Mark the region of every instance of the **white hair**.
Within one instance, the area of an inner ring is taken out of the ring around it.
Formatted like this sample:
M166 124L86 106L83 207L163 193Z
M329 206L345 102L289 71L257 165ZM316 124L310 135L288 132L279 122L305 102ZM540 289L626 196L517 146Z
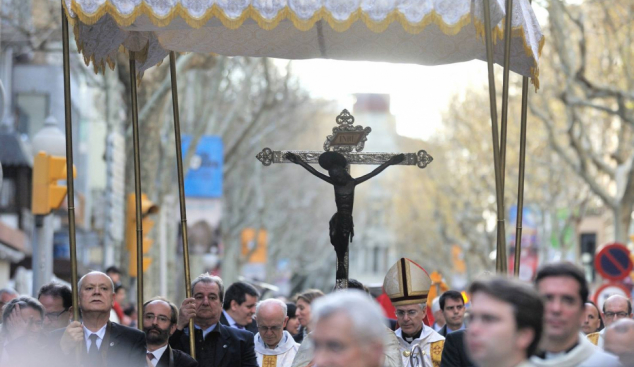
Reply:
M256 308L256 317L259 315L261 307L265 305L277 305L283 313L284 317L286 317L287 313L287 306L285 303L278 299L267 299L257 303Z
M82 276L78 282L78 289L81 290L82 286L84 280L87 276L97 274L105 276L110 282L111 286L111 289L114 293L114 283L110 277L106 274L102 272L96 271L92 271Z
M336 314L342 313L352 322L352 335L359 340L369 342L382 342L386 330L387 322L380 306L367 294L358 290L351 289L336 292L318 299L313 302L311 315L313 326L310 330L314 330L314 326L321 320L331 317Z
M432 313L434 313L440 310L440 297L437 297L433 299L431 309Z

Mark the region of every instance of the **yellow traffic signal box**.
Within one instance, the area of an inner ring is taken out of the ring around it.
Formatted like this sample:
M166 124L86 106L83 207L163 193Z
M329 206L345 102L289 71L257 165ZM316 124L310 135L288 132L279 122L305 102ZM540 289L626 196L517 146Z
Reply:
M126 214L126 241L129 254L129 260L128 273L130 277L137 277L137 231L135 194L128 194ZM153 240L148 237L150 231L154 226L154 221L148 216L157 213L160 209L153 202L148 199L146 194L141 194L141 211L143 239L142 245L143 267L143 272L147 271L152 262L152 258L144 256L149 252L150 248L153 244Z
M67 180L66 157L50 156L43 152L39 152L34 158L32 188L32 214L45 215L50 213L54 209L58 209L62 204L67 193L67 187L58 184L58 180ZM76 177L76 170L73 166L73 177Z

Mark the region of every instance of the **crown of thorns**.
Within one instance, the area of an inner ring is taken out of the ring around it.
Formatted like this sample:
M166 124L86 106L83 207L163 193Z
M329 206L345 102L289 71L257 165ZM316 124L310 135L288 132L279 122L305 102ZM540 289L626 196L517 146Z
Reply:
M319 158L319 164L323 169L328 170L334 167L338 167L345 168L347 165L347 161L345 157L341 154L337 152L333 152L329 151L321 154Z

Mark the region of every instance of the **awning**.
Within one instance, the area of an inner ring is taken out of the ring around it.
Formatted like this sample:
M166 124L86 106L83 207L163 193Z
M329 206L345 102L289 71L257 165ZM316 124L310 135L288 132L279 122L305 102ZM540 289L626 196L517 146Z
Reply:
M430 65L448 64L476 59L485 60L483 0L188 0L63 0L74 29L77 45L87 63L92 62L97 70L103 70L107 63L113 68L115 54L121 50L134 50L140 72L162 61L169 51L211 53L232 56L262 56L289 59L322 58L344 60L361 60ZM514 0L512 15L511 70L535 80L538 74L538 61L544 38L528 0ZM503 61L503 32L505 11L504 0L491 0L491 15L495 45L494 61L500 65Z

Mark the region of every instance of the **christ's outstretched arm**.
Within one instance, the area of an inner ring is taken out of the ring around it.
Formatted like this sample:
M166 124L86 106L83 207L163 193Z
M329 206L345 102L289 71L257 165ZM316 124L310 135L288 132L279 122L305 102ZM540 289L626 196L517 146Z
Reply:
M293 153L290 153L290 152L285 154L285 158L292 162L301 166L307 170L309 172L315 176L331 184L334 184L331 178L319 172L312 167L304 161L298 156Z
M377 175L387 168L388 166L398 164L402 162L405 158L404 154L399 154L392 157L386 162L382 164L371 172L365 175L355 179L356 184L360 184Z

